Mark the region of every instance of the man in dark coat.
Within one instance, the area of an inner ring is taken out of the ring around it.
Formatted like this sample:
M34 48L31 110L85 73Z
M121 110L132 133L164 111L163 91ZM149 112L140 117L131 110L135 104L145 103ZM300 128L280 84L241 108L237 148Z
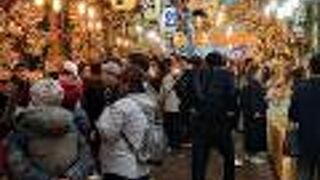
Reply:
M231 133L233 124L232 122L228 121L228 116L230 112L234 112L236 101L236 93L233 76L224 67L223 57L218 53L214 52L207 55L206 60L208 65L207 69L196 74L193 81L194 95L194 105L197 115L192 124L193 133L192 138L193 147L192 148L192 180L205 180L207 165L210 158L210 151L212 146L218 149L224 159L224 180L235 180L234 153L234 146Z
M300 155L298 160L299 172L299 180L308 180L319 179L320 177L316 178L315 177L317 173L319 176L320 162L320 130L319 132L320 124L320 113L319 109L320 105L320 54L316 54L310 61L310 67L312 75L309 79L300 81L296 85L292 99L292 104L290 108L290 119L299 124L298 133L298 138L300 150ZM314 172L317 170L319 172Z
M189 58L186 63L188 63L187 64L181 76L177 82L176 83L174 88L180 100L180 104L179 108L181 112L183 123L183 137L185 141L186 139L189 144L191 137L191 124L193 120L194 112L194 97L195 91L194 93L195 88L193 88L193 84L194 75L198 73L196 72L201 71L201 70L203 63L203 59L196 57Z
M246 84L243 88L241 94L241 106L243 114L244 119L245 133L245 144L246 150L249 155L250 159L249 159L252 163L256 164L260 164L266 161L258 155L266 151L266 116L267 104L265 100L266 91L262 83L262 77L263 76L259 77L259 69L252 67L247 73Z

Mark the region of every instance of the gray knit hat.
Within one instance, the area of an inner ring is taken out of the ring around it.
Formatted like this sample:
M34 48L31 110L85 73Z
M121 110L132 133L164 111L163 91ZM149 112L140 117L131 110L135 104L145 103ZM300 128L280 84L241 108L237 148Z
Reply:
M44 79L37 82L31 87L30 91L31 101L31 105L35 106L52 105L60 105L64 95L64 92L62 88L57 81L56 81L52 79Z

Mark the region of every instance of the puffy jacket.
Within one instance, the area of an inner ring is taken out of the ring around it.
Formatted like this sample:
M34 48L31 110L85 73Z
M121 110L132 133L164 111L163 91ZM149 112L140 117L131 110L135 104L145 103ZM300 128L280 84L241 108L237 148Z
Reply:
M125 134L130 142L135 142L134 146L138 149L141 147L145 131L148 126L148 120L143 110L138 106L137 102L153 103L151 101L145 102L149 99L146 94L133 94L129 96L121 99L114 104L106 108L97 122L97 127L101 136L100 160L102 165L102 172L115 174L130 179L136 179L148 175L149 171L148 167L139 163L134 153L130 149L122 134Z
M73 120L73 114L63 108L57 107L39 107L35 108L29 108L18 115L15 124L15 131L9 138L9 156L8 161L13 180L47 180L60 177L67 177L73 180L83 180L94 171L94 163L89 148L86 144L86 142L76 129Z

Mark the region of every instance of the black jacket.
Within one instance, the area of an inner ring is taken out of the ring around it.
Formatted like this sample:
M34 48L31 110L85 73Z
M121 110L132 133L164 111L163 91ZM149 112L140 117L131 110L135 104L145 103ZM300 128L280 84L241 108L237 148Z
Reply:
M266 116L267 104L265 99L266 93L266 91L262 84L249 75L247 78L247 83L241 91L241 105L242 111L246 119L253 119L256 113L260 113L261 118L265 118Z
M222 68L213 68L208 70L203 71L196 74L193 81L195 108L198 114L198 118L194 123L196 128L200 128L208 133L213 132L230 131L234 123L229 121L228 112L236 112L237 103L235 83L234 78L232 74L226 70Z
M294 93L292 97L292 102L289 113L290 119L298 123L299 123L299 128L298 132L299 136L299 141L301 153L303 155L320 155L320 77L313 77L308 80L303 80L297 83L294 89Z
M82 100L83 107L87 113L92 125L96 125L94 123L100 116L105 106L105 89L102 85L102 82L98 80L90 80L86 82L84 93L83 102Z

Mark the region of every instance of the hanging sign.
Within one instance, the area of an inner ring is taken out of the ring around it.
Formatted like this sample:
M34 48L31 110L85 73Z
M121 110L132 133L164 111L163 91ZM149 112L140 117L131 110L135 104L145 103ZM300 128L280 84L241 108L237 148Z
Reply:
M162 1L160 0L142 0L141 5L143 10L144 18L148 20L156 20L161 14Z
M169 7L165 9L164 10L162 14L161 21L161 25L165 30L166 31L175 31L177 25L178 19L178 12L176 8L174 7Z
M166 34L170 36L170 37L176 32L178 21L178 12L176 8L174 7L169 7L164 9L161 15L160 25L161 27L161 31Z

